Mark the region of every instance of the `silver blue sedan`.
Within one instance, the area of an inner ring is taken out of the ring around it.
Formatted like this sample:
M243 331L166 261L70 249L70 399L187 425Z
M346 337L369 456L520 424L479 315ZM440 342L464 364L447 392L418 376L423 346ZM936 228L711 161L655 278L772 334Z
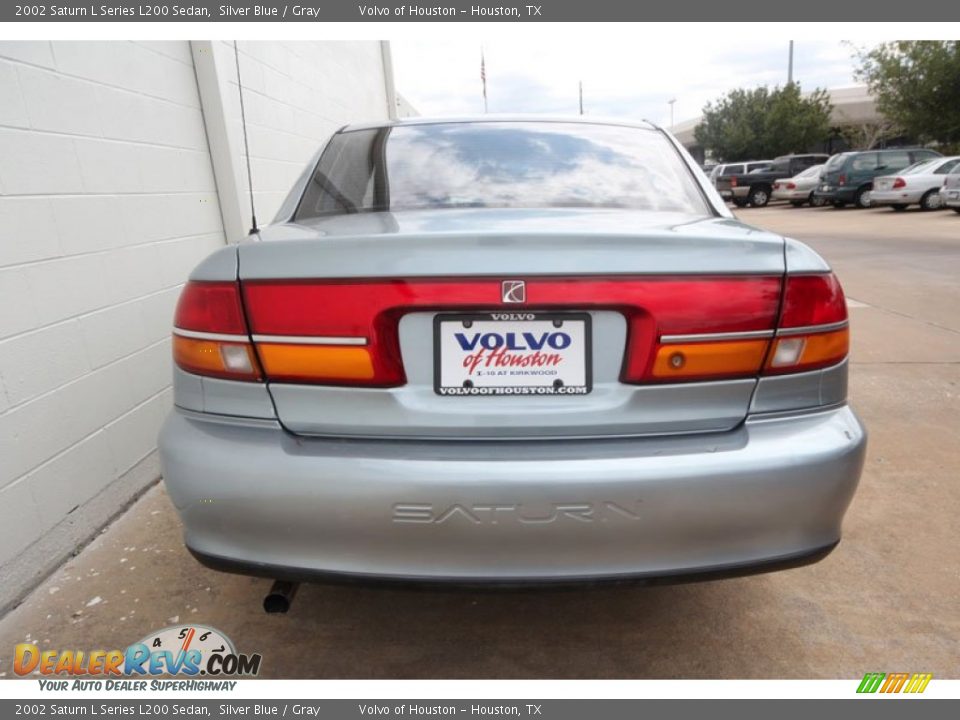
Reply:
M206 258L181 293L173 330L175 406L159 438L164 477L193 555L210 567L279 579L354 579L510 583L737 574L793 566L823 558L837 543L864 459L865 431L847 403L848 314L841 286L825 261L802 243L737 222L695 163L669 134L653 126L577 120L483 119L352 125L336 133L309 165L269 227Z

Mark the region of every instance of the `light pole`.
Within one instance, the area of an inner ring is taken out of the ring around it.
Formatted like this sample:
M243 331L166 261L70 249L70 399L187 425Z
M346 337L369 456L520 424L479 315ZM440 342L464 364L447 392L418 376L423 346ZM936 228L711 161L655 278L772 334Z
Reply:
M789 86L793 83L794 49L794 42L792 39L789 43L788 66L788 80L787 82Z
M674 126L674 105L676 101L676 98L673 98L668 101L670 108L670 129L672 130Z

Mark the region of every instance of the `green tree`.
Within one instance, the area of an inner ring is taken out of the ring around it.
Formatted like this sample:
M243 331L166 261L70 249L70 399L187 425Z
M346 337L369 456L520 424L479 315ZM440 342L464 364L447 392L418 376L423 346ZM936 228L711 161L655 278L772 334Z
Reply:
M870 50L859 50L856 55L860 63L855 76L866 84L877 101L878 110L888 119L903 129L905 133L922 142L936 141L948 146L960 146L960 41L895 41L881 44Z
M802 152L827 139L830 131L830 114L832 108L826 90L818 89L806 96L802 96L800 86L794 82L783 87L760 87L753 90L736 89L717 101L709 103L703 110L703 120L695 130L695 137L699 143L721 161L733 161L768 158L793 152Z

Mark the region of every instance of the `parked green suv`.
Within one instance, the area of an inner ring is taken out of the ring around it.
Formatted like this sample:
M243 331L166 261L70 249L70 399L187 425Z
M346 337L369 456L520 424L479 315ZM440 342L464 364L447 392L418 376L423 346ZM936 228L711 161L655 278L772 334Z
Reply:
M895 149L848 152L832 156L827 163L822 176L822 182L814 192L814 198L821 198L839 209L850 202L861 208L869 207L874 177L895 173L917 162L941 157L940 153L926 149L900 149Z

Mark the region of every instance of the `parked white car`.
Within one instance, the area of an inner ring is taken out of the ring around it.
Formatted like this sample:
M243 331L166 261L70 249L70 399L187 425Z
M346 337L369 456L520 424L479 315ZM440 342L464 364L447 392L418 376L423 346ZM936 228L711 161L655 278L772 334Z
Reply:
M913 166L895 175L876 177L871 195L871 203L876 206L889 206L898 211L905 210L910 204L919 204L922 210L934 210L942 207L943 201L940 191L944 183L944 178L960 165L960 155L933 159Z
M941 201L945 207L951 208L960 215L960 162L954 168L953 172L945 177L940 193Z
M812 206L819 207L825 204L823 198L813 198L813 192L819 183L825 164L818 164L810 167L791 178L785 178L776 180L773 185L772 198L776 200L786 200L796 207L800 207L809 201Z

